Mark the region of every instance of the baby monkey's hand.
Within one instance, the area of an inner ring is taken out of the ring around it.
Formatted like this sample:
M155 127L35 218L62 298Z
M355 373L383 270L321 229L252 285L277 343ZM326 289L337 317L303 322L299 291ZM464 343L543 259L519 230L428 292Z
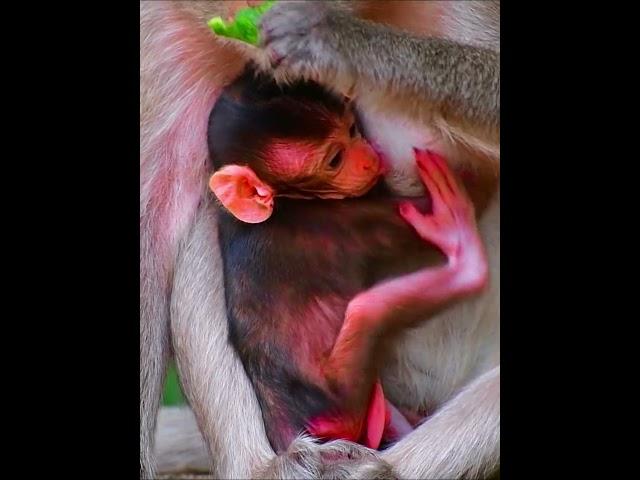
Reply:
M415 150L415 153L420 175L432 198L432 213L425 215L419 212L412 203L406 202L400 203L400 214L416 231L422 238L438 247L448 258L449 267L458 273L458 281L453 283L459 287L463 285L471 291L481 290L488 282L488 265L482 241L476 223L474 206L464 189L460 185L442 157L432 152Z

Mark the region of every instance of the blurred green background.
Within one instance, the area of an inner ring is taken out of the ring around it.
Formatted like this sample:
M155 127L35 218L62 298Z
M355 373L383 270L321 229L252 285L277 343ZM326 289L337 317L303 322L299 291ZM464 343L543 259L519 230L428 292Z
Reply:
M172 406L185 404L185 400L181 389L176 368L174 363L170 363L165 383L162 404L165 406Z

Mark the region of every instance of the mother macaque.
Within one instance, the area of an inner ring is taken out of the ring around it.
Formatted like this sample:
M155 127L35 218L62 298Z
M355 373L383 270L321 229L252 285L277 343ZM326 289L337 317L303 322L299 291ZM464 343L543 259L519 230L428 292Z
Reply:
M141 2L141 477L152 476L151 441L167 358L172 342L185 392L210 451L216 478L250 478L258 471L269 478L398 476L412 478L471 478L489 475L499 464L499 7L493 2L353 2L353 16L329 4L281 2L264 19L265 47L282 77L307 76L354 96L364 120L366 136L393 162L388 182L401 195L417 194L422 191L411 152L413 147L428 148L444 155L460 173L479 213L479 226L487 249L491 280L490 288L482 297L447 310L398 341L391 361L381 373L385 391L393 403L427 417L416 430L380 455L345 441L318 445L305 438L294 442L288 453L276 457L268 444L254 392L228 341L215 214L205 195L207 175L206 120L222 86L228 84L242 69L248 54L212 36L204 23L213 15L225 15L234 2ZM367 18L403 29L406 33L361 19ZM340 458L347 451L351 460Z

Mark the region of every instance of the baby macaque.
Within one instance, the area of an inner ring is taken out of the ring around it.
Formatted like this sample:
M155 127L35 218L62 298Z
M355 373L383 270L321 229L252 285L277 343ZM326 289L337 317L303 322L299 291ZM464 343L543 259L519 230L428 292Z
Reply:
M403 415L385 399L378 375L389 335L415 325L428 314L481 290L487 282L486 258L476 229L473 206L441 158L427 151L415 151L417 165L431 198L394 199L381 181L385 166L374 150L358 132L355 115L349 104L311 81L279 86L269 77L249 68L223 92L210 115L208 138L210 154L215 170L208 184L222 205L218 225L223 264L230 337L256 390L270 443L276 452L282 452L297 435L304 431L323 439L343 438L375 448L404 434L412 428ZM433 260L434 246L444 255L440 263L416 270L415 259Z

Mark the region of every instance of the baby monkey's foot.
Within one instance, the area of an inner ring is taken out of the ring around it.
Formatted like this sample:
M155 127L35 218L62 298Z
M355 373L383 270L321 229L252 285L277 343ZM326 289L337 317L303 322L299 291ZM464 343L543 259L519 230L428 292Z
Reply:
M338 480L370 478L396 480L397 476L390 465L379 457L378 453L363 446L348 441L338 440L322 444L318 443L309 437L300 437L293 441L286 452L274 457L264 466L253 473L252 478L264 479L285 478L313 478Z
M390 464L381 459L377 452L352 442L338 440L321 445L321 454L323 461L319 477L323 479L330 479L334 480L345 479L361 479L394 480L399 477L393 470Z

